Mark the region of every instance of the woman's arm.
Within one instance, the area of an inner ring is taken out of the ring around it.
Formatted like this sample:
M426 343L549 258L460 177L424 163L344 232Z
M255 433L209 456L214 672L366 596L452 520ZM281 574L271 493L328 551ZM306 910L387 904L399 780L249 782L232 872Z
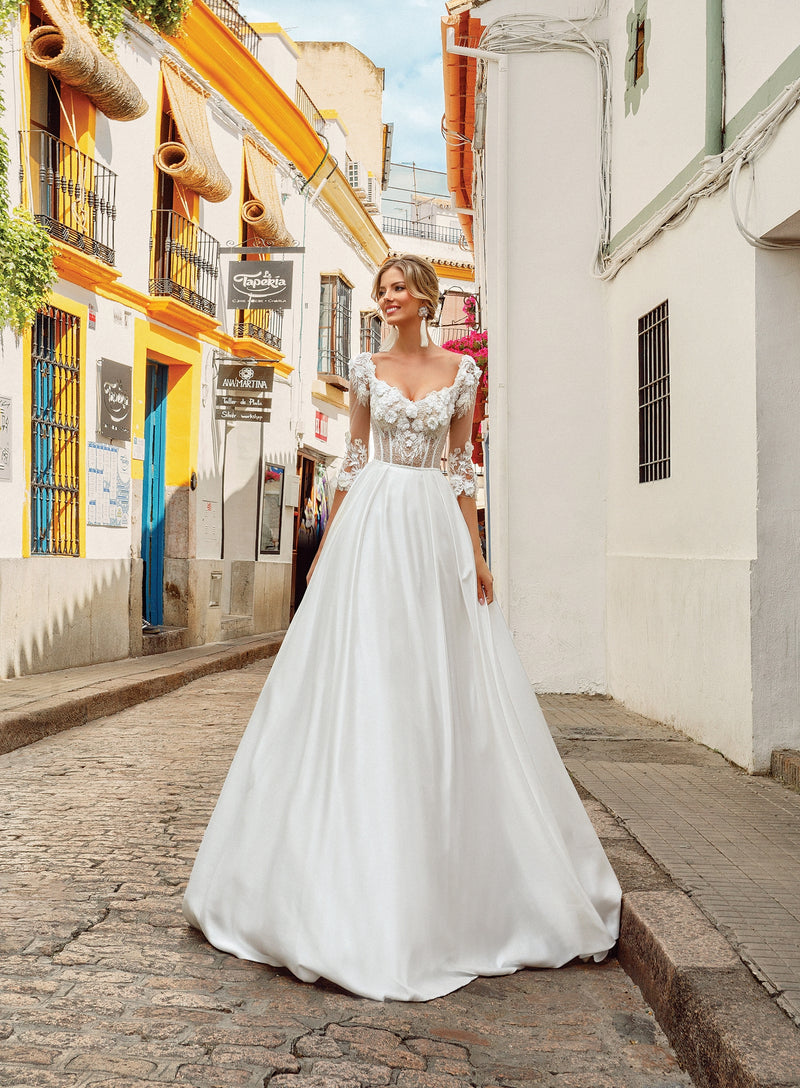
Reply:
M471 436L475 389L471 389L471 396L459 397L456 413L452 419L449 436L448 475L470 535L475 561L478 600L490 604L493 600L493 578L481 550L475 494L476 489L474 466L471 459L472 451Z

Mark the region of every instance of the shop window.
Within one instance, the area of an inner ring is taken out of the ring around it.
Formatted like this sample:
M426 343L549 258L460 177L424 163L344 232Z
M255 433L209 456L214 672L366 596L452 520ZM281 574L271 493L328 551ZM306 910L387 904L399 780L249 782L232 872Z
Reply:
M670 477L670 378L668 302L665 301L638 320L639 424L639 483L664 479Z
M338 275L325 275L321 281L319 338L318 351L318 370L321 375L340 379L346 383L348 377L348 365L351 353L351 313L352 287Z
M79 552L80 320L75 315L50 307L38 313L32 331L31 357L32 375L31 475L31 553L76 556Z

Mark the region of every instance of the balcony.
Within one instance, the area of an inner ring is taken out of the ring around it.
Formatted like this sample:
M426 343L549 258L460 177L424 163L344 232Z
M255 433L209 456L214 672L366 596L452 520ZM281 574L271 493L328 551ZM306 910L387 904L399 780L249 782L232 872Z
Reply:
M254 57L258 57L259 36L255 30L241 15L235 6L226 0L203 0L212 12L244 45Z
M212 317L217 315L217 286L219 258L219 242L194 223L170 209L157 209L152 212L151 251L149 293L156 296L170 296Z
M114 238L116 173L42 129L20 133L21 161L26 162L25 146L28 142L33 209L34 218L42 224L51 236L112 266L115 261Z
M437 226L427 222L417 222L397 218L383 217L383 234L393 234L458 245L462 248L467 248L466 238L459 227L445 227Z
M250 338L258 340L271 347L280 350L282 343L282 333L283 311L262 309L248 309L237 311L237 319L234 325L234 336L238 338Z
M299 83L296 83L295 103L298 108L303 114L314 129L318 135L323 135L325 127L325 121L322 115L305 90Z

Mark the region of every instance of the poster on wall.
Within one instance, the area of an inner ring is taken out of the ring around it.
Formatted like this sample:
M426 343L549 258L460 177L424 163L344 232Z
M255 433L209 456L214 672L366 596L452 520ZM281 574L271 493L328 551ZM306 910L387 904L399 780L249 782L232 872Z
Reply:
M105 437L130 442L131 434L132 391L132 367L103 358L99 362L100 377L99 386L99 432Z
M0 397L0 481L11 482L12 476L11 455L12 451L11 440L11 397Z
M259 539L259 550L262 555L276 555L280 553L280 543L283 505L284 467L265 463L263 472L261 520Z
M116 447L90 442L88 446L88 468L87 521L89 525L117 528L126 528L128 523L130 500L130 458L127 452Z

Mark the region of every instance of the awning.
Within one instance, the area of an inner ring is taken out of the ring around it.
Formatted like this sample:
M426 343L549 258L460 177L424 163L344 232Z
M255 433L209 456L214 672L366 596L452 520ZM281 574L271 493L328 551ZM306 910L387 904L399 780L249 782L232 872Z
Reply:
M42 8L53 25L42 25L34 29L24 43L25 54L31 62L50 71L66 84L83 93L109 118L122 121L135 119L143 115L148 108L147 103L136 85L116 61L103 53L88 27L76 14L70 0L41 0Z
M210 201L219 202L228 197L232 187L217 158L212 145L206 110L206 94L185 72L164 58L161 64L164 84L180 140L165 142L158 147L155 157L156 165L164 172L179 180L184 186Z
M292 245L293 239L286 229L275 177L276 165L269 155L250 140L245 139L244 143L247 180L253 198L242 205L242 217L254 233L270 245Z

